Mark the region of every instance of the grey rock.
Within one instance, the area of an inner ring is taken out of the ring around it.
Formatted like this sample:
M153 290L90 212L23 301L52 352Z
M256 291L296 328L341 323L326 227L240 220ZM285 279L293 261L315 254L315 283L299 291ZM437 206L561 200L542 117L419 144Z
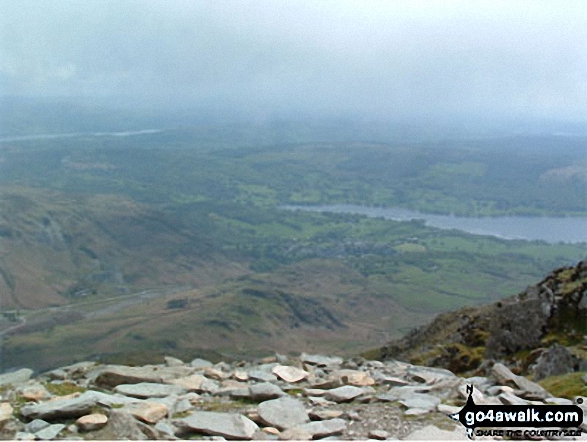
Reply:
M211 435L215 435L224 437L228 439L245 440L250 440L258 429L258 425L246 417L239 414L235 414L211 412L199 412L194 412L189 416L180 420L182 425L195 431Z
M546 398L544 402L548 404L561 405L574 405L574 403L572 400L564 398L558 398L553 397L549 398Z
M269 372L262 370L253 370L248 373L249 378L252 380L264 382L275 382L277 381L277 377Z
M193 374L191 375L170 380L167 382L180 387L188 391L200 393L211 393L216 391L219 387L217 382L207 378L200 374Z
M177 439L175 436L176 429L171 425L165 422L160 421L155 425L155 429L166 436L167 438L172 439Z
M186 398L182 398L177 400L174 407L169 409L173 409L173 413L182 413L187 411L191 409L192 405L190 401Z
M119 440L123 439L136 440L145 440L149 438L140 430L139 422L132 417L131 414L124 410L111 409L107 425L102 429L86 436L86 439L103 440Z
M193 372L193 368L184 366L170 367L153 366L133 367L114 365L101 367L88 374L88 377L92 378L94 383L100 387L111 388L121 384L134 384L143 382L152 383L164 383L170 380L182 377L188 376Z
M277 385L270 383L266 382L264 383L256 384L249 386L249 391L250 397L254 400L263 401L278 398L287 394L280 389Z
M379 383L384 385L395 386L405 386L410 384L409 381L403 379L398 377L386 376L382 376L378 378L375 375L375 380Z
M171 395L178 395L186 393L187 390L177 385L141 382L136 384L122 384L118 385L113 389L118 393L137 398L148 398L165 397Z
M417 440L421 441L426 440L468 440L466 433L464 428L457 427L452 431L443 430L432 425L428 425L409 434L404 440Z
M450 378L454 378L456 377L453 373L448 370L440 368L429 367L421 366L412 366L408 368L407 373L408 377L414 381L417 382L429 384L433 384L442 379Z
M210 361L199 358L196 358L190 362L190 366L197 369L203 369L208 367L212 367L213 365Z
M25 431L31 433L35 433L42 430L50 425L50 423L45 421L41 419L35 419L25 425Z
M527 405L528 403L527 401L518 397L511 393L507 392L504 392L498 395L498 399L505 405Z
M171 367L183 366L184 364L185 363L181 360L180 359L168 356L165 356L164 359L166 366Z
M25 432L17 432L14 438L17 440L35 440L35 435L31 433Z
M67 372L63 369L62 368L58 368L50 371L45 374L50 378L48 379L57 380L66 380L69 376Z
M480 376L476 376L465 379L467 385L472 385L479 390L484 393L488 391L487 390L493 386L493 383L489 378Z
M532 368L535 380L540 380L552 376L567 374L575 371L575 366L579 366L579 359L564 347L562 345L555 343L552 347L542 353Z
M527 399L544 399L551 396L543 387L533 382L524 377L513 374L507 367L500 363L496 363L492 368L492 373L497 383L504 385L512 385L518 388L521 396Z
M422 409L428 412L434 411L441 401L437 397L427 394L416 393L413 395L398 401L409 409L414 408Z
M359 397L365 393L365 389L355 386L348 385L333 389L327 391L325 395L326 399L339 403L344 402L349 402Z
M4 386L11 385L15 386L27 382L31 377L33 373L33 370L26 368L24 368L13 372L7 373L0 375L0 387Z
M288 397L284 397L267 401L260 403L257 410L260 419L264 424L277 428L281 430L298 426L309 421L309 417L304 407L303 403L295 399Z
M319 421L315 421L291 428L286 430L279 435L279 439L284 440L310 440L314 438L320 439L326 437L336 435L340 435L347 429L347 425L345 421L341 419L336 418L334 419Z
M272 369L272 373L284 381L290 383L296 383L302 381L308 377L309 373L301 369L291 366L277 365Z
M86 392L75 398L63 399L58 399L38 404L28 405L23 406L20 411L22 416L28 419L33 419L38 418L47 420L51 420L57 418L78 417L90 413L92 408L97 402L96 396L92 395L93 392Z
M368 438L378 440L385 440L389 437L389 433L387 431L383 430L370 430L368 434Z
M65 424L53 424L35 433L36 439L43 440L51 440L57 437L61 431L65 428Z
M328 420L338 418L343 415L343 411L339 410L323 409L316 409L309 413L310 418L313 420Z
M333 419L311 422L298 427L311 434L313 438L320 438L329 436L334 435L339 435L346 431L347 427L347 423L342 419L338 418Z
M343 359L339 357L331 357L319 355L310 355L302 353L300 357L302 362L311 365L315 365L320 367L333 366L339 365L343 363Z

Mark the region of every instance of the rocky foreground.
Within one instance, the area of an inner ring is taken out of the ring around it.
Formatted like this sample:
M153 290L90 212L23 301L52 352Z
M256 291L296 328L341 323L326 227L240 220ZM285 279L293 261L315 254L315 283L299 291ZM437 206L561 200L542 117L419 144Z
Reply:
M223 363L214 364L198 358L188 363L167 356L164 364L134 367L83 362L51 371L32 378L32 370L24 369L0 376L2 399L0 406L0 438L22 440L185 439L189 438L255 440L366 439L467 439L464 427L447 416L458 411L465 404L467 384L475 384L474 400L478 404L573 404L572 400L553 397L539 385L523 377L515 375L502 364L496 363L487 377L462 378L445 369L418 366L396 361L385 362L301 354L297 359L278 355L255 362ZM583 410L587 415L587 404L582 404Z

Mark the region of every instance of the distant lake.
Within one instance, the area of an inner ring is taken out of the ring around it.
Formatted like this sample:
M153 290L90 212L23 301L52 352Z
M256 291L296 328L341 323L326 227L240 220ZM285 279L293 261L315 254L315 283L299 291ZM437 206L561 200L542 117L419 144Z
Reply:
M570 243L587 243L587 217L531 217L515 216L493 217L465 217L424 213L400 208L380 208L341 204L337 205L308 206L294 205L282 206L283 209L322 212L362 214L371 217L381 217L387 219L399 221L424 220L426 225L443 229L455 229L473 234L493 236L506 239L542 240L551 243L565 242Z
M10 142L34 140L53 139L70 138L74 137L89 136L100 137L104 136L123 137L138 135L151 134L162 132L162 130L156 129L147 129L143 130L110 132L84 132L68 133L46 134L26 135L16 136L0 137L0 143L5 142Z

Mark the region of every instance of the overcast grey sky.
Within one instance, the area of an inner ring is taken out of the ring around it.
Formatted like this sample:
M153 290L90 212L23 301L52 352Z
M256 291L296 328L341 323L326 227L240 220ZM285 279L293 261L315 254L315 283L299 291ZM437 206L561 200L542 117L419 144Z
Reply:
M577 120L587 120L587 2L582 0L401 1L231 0L38 0L0 0L0 95L59 96L83 97L132 95L137 101L187 105L211 104L252 111L365 112L378 116L468 113L544 117Z

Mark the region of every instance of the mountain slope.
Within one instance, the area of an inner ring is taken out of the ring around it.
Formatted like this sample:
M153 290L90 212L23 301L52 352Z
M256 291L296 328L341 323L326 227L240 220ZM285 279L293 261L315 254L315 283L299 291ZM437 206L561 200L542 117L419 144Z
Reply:
M445 367L455 372L468 372L485 373L492 360L503 360L520 373L541 378L557 374L587 370L587 260L583 260L573 267L565 267L554 271L536 285L531 286L516 296L501 300L491 305L463 309L440 315L431 323L374 352L380 358L399 358L426 365Z
M180 285L201 286L212 280L241 274L242 270L237 263L230 261L211 247L208 240L186 225L164 213L134 202L122 196L104 195L85 196L30 188L4 187L0 192L0 305L3 309L16 308L36 309L65 304L93 294L110 295L124 294L132 290L164 285Z

